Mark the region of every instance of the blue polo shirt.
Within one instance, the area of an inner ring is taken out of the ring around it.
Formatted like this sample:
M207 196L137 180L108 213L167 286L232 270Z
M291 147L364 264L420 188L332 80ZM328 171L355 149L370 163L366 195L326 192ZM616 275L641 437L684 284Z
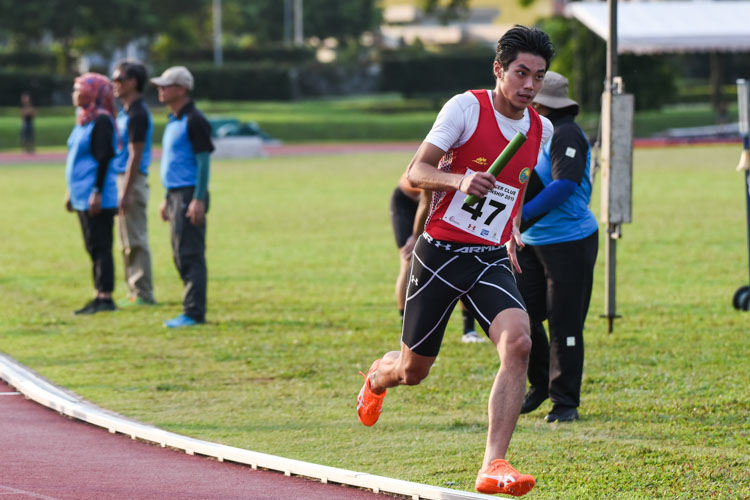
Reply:
M593 234L599 227L595 216L589 207L592 188L590 177L590 147L585 135L578 125L573 122L572 117L559 124L554 121L555 129L553 136L540 153L534 172L545 187L557 179L565 178L577 182L576 188L569 198L560 205L550 211L537 222L522 233L522 242L531 245L543 245L580 240Z
M78 211L83 211L89 209L89 198L95 185L100 182L99 190L101 194L101 208L106 209L118 208L118 198L116 182L116 174L111 167L111 160L114 155L114 150L117 140L113 121L110 117L102 115L85 125L76 125L70 135L67 143L68 149L66 163L66 179L73 208ZM111 137L109 141L101 134L105 134Z
M170 114L164 132L162 141L161 176L162 184L167 190L195 186L197 178L197 167L196 154L213 151L214 147L211 138L211 129L210 125L202 113L195 106L191 100L175 115Z
M151 162L153 124L151 114L142 99L140 98L130 104L128 110L121 109L117 117L117 131L119 135L121 148L112 162L112 168L118 173L125 173L129 156L128 145L132 143L144 143L144 148L139 169L144 175L148 175L148 168Z

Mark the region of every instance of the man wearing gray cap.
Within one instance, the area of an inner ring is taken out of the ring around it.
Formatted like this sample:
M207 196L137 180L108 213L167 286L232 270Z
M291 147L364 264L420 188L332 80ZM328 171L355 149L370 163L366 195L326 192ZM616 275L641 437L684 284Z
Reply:
M531 386L524 398L521 413L531 412L549 397L554 405L544 419L549 423L577 420L584 358L583 329L592 291L593 272L598 250L598 222L588 206L592 187L590 176L590 147L585 135L574 119L579 110L578 104L568 97L568 80L558 73L547 71L543 85L532 104L540 115L547 117L554 126L553 136L540 153L537 165L532 173L524 200L521 229L524 248L519 250L518 259L523 272L517 275L518 287L527 306L530 319L532 345L527 374ZM549 329L549 343L543 324L546 318Z
M159 101L167 105L171 112L162 138L161 180L167 192L160 208L160 215L164 221L169 221L174 262L185 286L182 314L165 322L165 326L172 328L191 326L205 322L206 305L207 271L205 260L205 240L206 222L205 218L209 203L208 191L210 154L214 149L211 139L211 128L205 117L195 106L189 95L194 85L193 75L184 67L176 66L168 69L159 77L152 78L151 82L158 87Z

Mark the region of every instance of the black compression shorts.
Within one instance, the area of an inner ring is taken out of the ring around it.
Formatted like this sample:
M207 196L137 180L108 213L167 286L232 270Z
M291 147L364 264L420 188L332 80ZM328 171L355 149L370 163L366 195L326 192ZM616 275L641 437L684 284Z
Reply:
M497 315L505 309L514 308L526 309L511 269L505 246L484 246L441 241L423 233L418 240L413 253L403 321L402 341L415 353L425 356L437 356L451 311L460 299L477 320L485 332L489 335L489 326Z
M390 212L392 224L397 246L400 248L404 246L409 236L413 234L414 221L418 205L418 201L413 200L397 187L392 194L390 205Z

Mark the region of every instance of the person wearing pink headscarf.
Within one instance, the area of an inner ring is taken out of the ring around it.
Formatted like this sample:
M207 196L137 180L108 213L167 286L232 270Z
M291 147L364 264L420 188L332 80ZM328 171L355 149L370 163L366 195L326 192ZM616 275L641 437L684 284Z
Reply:
M117 142L114 114L114 100L112 84L107 77L94 73L86 73L76 78L72 96L73 104L76 108L76 124L68 139L68 149L66 165L67 188L65 206L68 211L77 213L81 227L86 248L91 258L94 284L96 291L94 298L74 314L93 314L99 312L117 310L111 296L114 286L114 265L112 251L114 218L118 208L118 196L116 184L116 174L110 166Z

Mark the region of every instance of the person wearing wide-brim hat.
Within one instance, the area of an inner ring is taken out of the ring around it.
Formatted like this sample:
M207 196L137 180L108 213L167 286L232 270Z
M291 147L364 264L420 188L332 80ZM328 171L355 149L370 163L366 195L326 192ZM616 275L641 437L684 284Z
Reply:
M579 111L579 104L568 96L569 90L569 84L567 78L556 72L552 71L548 71L545 76L543 86L541 90L536 96L533 103L536 110L545 107L551 110L564 110L573 116L577 115Z
M592 291L593 272L598 250L598 222L589 207L592 187L590 176L590 147L585 135L574 120L579 111L579 104L568 96L568 80L557 72L547 71L542 88L535 98L533 106L542 115L550 119L554 126L554 135L540 153L537 165L532 174L524 201L521 228L524 247L517 256L523 273L517 275L518 286L527 306L530 319L532 344L528 369L529 389L524 399L521 413L532 412L549 397L554 405L544 419L550 423L577 420L584 359L583 329ZM548 320L549 342L543 324L544 320Z

